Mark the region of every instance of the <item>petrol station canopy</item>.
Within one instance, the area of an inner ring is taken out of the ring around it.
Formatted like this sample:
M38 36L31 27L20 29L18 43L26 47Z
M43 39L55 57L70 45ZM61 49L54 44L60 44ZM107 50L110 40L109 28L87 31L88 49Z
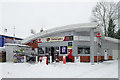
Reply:
M100 25L99 27L97 23L83 23L81 24L73 24L60 27L58 27L51 29L41 32L38 33L28 37L21 41L22 44L25 44L31 41L32 40L36 40L34 39L45 37L53 34L65 32L70 31L83 32L83 31L86 32L90 32L90 29L93 28L94 30L94 32L100 32L101 34L102 35L103 35L102 30L100 27Z

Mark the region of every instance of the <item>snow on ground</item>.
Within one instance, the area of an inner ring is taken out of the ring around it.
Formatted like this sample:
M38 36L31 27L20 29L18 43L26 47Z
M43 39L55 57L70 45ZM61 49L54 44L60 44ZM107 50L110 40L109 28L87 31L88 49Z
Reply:
M118 76L118 62L117 60L113 60L111 61L105 61L102 63L98 63L100 64L95 63L95 65L91 65L90 63L69 63L65 64L59 63L55 63L47 65L42 64L38 63L38 64L20 63L0 63L0 66L2 66L2 77L5 78L117 78Z
M0 63L0 80L2 79L2 65Z

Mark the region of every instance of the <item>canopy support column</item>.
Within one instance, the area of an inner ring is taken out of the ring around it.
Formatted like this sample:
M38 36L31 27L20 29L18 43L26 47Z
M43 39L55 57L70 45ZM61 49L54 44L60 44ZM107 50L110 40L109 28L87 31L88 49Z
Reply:
M93 66L94 64L94 28L91 28L90 31L90 61Z

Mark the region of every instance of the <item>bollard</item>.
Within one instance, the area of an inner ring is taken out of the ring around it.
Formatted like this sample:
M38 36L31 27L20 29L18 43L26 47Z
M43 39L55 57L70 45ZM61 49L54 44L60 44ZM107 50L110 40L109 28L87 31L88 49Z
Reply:
M26 56L24 56L24 63L26 63Z
M74 59L75 61L73 62L77 63L75 62L79 63L80 61L80 56L75 56Z
M38 56L36 56L36 63L38 63Z
M46 65L48 65L48 57L46 57Z
M77 56L74 57L74 61L76 64L77 60Z
M40 57L39 60L40 64L42 62L42 58L44 57Z
M46 65L48 65L48 57L40 57L39 60L40 63Z
M50 63L52 63L52 56L50 56Z
M66 64L66 56L64 54L63 59L63 64Z
M39 58L39 64L40 62L40 56Z

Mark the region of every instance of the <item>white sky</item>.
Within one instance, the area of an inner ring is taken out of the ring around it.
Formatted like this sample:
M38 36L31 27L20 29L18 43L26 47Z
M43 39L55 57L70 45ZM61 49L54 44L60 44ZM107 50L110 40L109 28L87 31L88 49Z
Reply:
M15 26L16 27L15 32L17 37L19 37L23 38L27 37L31 35L30 30L30 29L34 29L37 32L39 32L41 28L46 29L54 28L55 27L59 27L65 25L71 24L84 23L90 22L91 13L93 8L96 4L97 1L100 1L98 0L91 0L93 2L90 2L90 0L84 0L85 1L79 0L16 0L3 0L5 1L1 1L0 8L0 33L4 33L4 28L7 28L8 30L9 31L5 34L8 35L13 35L13 26ZM117 1L119 0L115 0L113 1Z

